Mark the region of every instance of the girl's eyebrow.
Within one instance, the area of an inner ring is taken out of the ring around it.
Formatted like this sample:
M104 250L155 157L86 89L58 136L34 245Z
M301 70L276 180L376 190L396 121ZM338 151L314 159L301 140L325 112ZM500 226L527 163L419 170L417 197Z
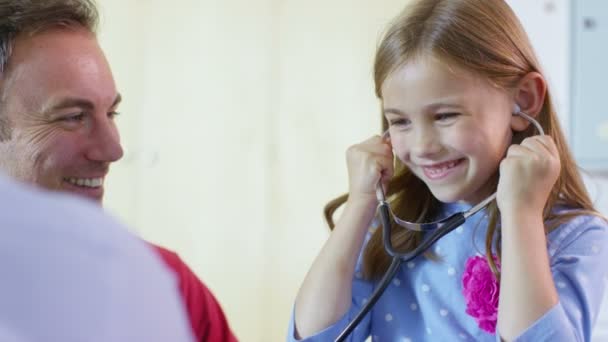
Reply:
M434 104L427 105L424 109L425 112L435 112L441 109L450 108L461 108L461 106L457 104L453 103L432 103Z
M423 107L423 112L434 112L440 109L449 108L461 108L461 105L453 102L443 101L441 102L437 102L429 104ZM398 109L388 107L390 108L384 108L383 111L384 115L391 113L402 116L408 116L405 112Z
M440 98L424 106L423 109L424 112L433 112L443 108L461 108L461 96L455 95L445 97Z
M398 109L390 108L384 108L383 111L384 115L386 115L390 113L396 114L402 116L406 116L406 114Z

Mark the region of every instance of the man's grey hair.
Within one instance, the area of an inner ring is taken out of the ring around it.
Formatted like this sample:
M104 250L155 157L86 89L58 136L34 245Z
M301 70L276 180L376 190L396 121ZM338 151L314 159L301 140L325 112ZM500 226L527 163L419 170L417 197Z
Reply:
M0 0L0 106L3 105L7 70L16 38L25 35L32 35L45 30L56 27L82 27L94 33L96 32L99 20L97 8L94 0ZM10 139L10 125L5 114L0 107L0 141Z

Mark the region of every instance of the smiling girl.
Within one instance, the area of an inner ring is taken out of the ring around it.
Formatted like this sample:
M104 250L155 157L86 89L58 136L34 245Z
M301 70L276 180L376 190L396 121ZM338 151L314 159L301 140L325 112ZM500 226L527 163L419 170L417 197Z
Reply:
M391 285L349 339L360 342L371 335L374 341L481 341L498 339L528 341L589 341L605 287L606 269L600 265L608 256L608 224L594 209L562 134L545 80L530 43L516 16L503 0L414 0L390 26L377 50L374 70L376 93L382 105L383 124L390 137L375 136L347 149L349 193L327 205L326 214L332 233L307 274L298 294L287 340L333 341L367 300L391 261L382 246L382 231L376 227L376 183L383 182L393 211L402 219L427 223L470 208L496 191L496 200L436 243L430 252L402 265ZM423 234L394 226L391 239L400 251L412 251L420 242ZM520 112L537 119L547 135L540 135ZM344 203L340 219L334 225L333 212Z

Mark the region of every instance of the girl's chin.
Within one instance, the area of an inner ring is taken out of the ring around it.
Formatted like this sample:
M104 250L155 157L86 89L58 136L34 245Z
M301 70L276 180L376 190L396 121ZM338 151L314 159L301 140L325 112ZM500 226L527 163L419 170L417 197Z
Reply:
M434 197L439 201L443 203L457 203L468 204L473 206L480 202L488 196L473 196L467 195L464 191L460 191L445 189L438 189L431 187L429 187Z

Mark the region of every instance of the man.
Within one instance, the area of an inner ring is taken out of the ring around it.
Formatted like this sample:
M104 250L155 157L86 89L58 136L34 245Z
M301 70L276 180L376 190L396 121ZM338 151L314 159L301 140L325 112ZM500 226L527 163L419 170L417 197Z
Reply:
M98 16L93 0L48 0L42 1L0 0L0 170L19 180L35 184L48 189L73 193L102 203L104 189L103 184L111 163L120 159L123 154L114 120L121 97L117 91L111 71L95 35ZM212 294L176 254L160 247L153 246L179 278L179 286L196 337L202 341L235 341L230 330L222 310Z
M2 220L0 246L0 341L7 342L46 341L192 341L192 333L178 292L175 287L175 279L159 258L142 242L116 223L94 206L69 196L46 193L12 183L3 175L0 179L0 216Z

